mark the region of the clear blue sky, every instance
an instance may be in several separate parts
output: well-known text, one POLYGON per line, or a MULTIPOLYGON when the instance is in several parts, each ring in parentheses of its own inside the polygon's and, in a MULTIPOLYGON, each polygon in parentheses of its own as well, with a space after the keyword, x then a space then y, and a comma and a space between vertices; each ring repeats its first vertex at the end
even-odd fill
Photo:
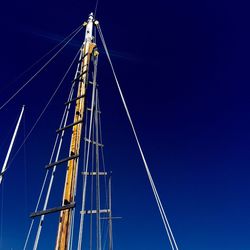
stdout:
MULTIPOLYGON (((112 52, 112 58, 154 178, 180 249, 187 250, 250 250, 250 203, 249 199, 250 189, 250 105, 249 68, 250 64, 249 5, 243 1, 162 1, 108 1, 100 0, 97 15, 109 48, 112 52)), ((141 160, 104 54, 100 53, 99 77, 106 162, 113 172, 113 213, 124 218, 114 222, 114 245, 116 250, 165 250, 170 248, 141 160)), ((11 84, 12 80, 85 20, 94 7, 94 1, 3 1, 0 10, 0 105, 23 83, 25 79, 11 84)), ((27 215, 33 211, 45 171, 44 167, 48 162, 55 134, 73 75, 71 74, 46 114, 8 171, 0 194, 4 201, 2 227, 2 249, 21 249, 30 220, 27 215)), ((26 104, 25 125, 27 133, 46 103, 74 55, 84 36, 83 31, 55 62, 0 113, 0 158, 3 162, 12 131, 11 127, 19 113, 22 104, 26 104)), ((54 240, 53 227, 43 230, 46 237, 42 250, 47 243, 53 250, 54 240)), ((24 129, 22 129, 16 144, 15 150, 22 140, 24 129)), ((51 205, 61 203, 53 200, 51 205)))

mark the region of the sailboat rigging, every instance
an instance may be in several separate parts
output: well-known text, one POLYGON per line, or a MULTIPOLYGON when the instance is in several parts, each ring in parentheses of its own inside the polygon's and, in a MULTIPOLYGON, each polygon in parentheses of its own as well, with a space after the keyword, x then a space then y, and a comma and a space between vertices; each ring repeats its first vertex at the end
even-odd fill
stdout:
MULTIPOLYGON (((132 120, 123 94, 111 60, 107 46, 99 23, 96 19, 94 14, 90 13, 87 21, 70 36, 68 41, 52 56, 48 62, 43 65, 41 69, 36 72, 0 109, 10 101, 52 61, 55 57, 84 26, 85 28, 85 37, 81 47, 63 78, 61 82, 64 80, 72 65, 77 61, 77 66, 74 77, 71 83, 71 87, 59 127, 49 162, 45 167, 46 172, 43 184, 38 199, 36 207, 34 212, 30 214, 31 222, 27 237, 24 244, 23 249, 38 249, 46 215, 59 213, 58 220, 57 231, 55 239, 55 250, 84 249, 95 249, 99 250, 106 249, 106 241, 103 236, 104 227, 107 226, 108 244, 108 249, 113 250, 113 229, 112 225, 113 219, 118 218, 113 216, 112 210, 111 173, 106 170, 104 159, 101 123, 101 112, 99 100, 99 90, 97 82, 97 74, 99 53, 95 35, 98 32, 101 41, 108 59, 123 104, 144 165, 166 232, 172 250, 179 250, 172 231, 144 154, 132 120), (65 173, 64 187, 61 199, 56 207, 50 207, 50 201, 57 168, 62 168, 65 173), (63 150, 67 145, 67 156, 63 150), (38 220, 37 230, 35 230, 35 224, 38 220), (67 134, 70 139, 67 142, 67 134), (84 238, 85 231, 87 236, 84 238), (78 197, 81 192, 81 198, 78 197), (79 177, 82 176, 81 181, 79 177)), ((46 111, 47 105, 42 113, 46 111)), ((0 184, 2 177, 0 176, 0 184)))

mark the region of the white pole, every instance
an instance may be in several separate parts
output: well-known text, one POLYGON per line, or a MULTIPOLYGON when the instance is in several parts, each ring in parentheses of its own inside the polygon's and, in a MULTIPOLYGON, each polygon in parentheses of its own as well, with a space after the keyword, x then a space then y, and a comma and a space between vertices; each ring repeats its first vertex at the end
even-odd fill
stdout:
POLYGON ((4 172, 5 173, 7 165, 11 151, 15 140, 16 136, 20 123, 21 120, 23 115, 24 109, 25 106, 23 104, 22 108, 17 124, 13 135, 12 138, 7 154, 1 171, 0 178, 0 185, 2 182, 4 172))

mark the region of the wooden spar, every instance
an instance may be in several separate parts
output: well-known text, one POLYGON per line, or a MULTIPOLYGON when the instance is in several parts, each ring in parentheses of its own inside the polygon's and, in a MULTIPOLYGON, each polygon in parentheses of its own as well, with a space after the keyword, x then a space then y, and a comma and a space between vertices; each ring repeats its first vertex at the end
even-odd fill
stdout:
MULTIPOLYGON (((94 47, 95 49, 95 44, 92 42, 93 38, 92 34, 93 28, 93 14, 91 13, 88 19, 86 27, 84 46, 81 51, 81 61, 80 75, 78 88, 77 97, 79 97, 76 101, 74 120, 74 124, 72 131, 70 147, 70 156, 79 155, 80 145, 82 130, 83 122, 77 122, 83 119, 84 116, 85 104, 86 86, 88 79, 89 64, 94 47)), ((57 235, 55 250, 67 250, 68 248, 70 236, 70 232, 72 221, 71 222, 72 209, 69 209, 61 211, 57 235)), ((62 205, 66 205, 70 203, 74 202, 74 194, 76 187, 76 179, 78 164, 78 159, 73 159, 68 162, 67 171, 65 181, 63 198, 62 205)))
POLYGON ((2 182, 3 176, 6 170, 8 161, 10 156, 10 154, 12 150, 13 145, 18 131, 21 120, 23 115, 24 109, 25 106, 23 105, 18 121, 15 129, 12 138, 7 154, 1 171, 0 178, 0 185, 2 182))

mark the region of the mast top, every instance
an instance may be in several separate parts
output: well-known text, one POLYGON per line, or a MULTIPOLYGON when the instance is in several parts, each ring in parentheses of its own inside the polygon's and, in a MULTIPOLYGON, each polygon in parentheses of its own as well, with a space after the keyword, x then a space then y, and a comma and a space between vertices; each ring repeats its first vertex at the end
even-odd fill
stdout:
POLYGON ((93 12, 92 11, 89 15, 89 19, 92 18, 93 20, 94 16, 93 12))
POLYGON ((92 12, 91 12, 88 18, 88 20, 86 26, 85 41, 86 42, 92 42, 93 37, 92 35, 93 29, 93 25, 94 17, 92 12))

